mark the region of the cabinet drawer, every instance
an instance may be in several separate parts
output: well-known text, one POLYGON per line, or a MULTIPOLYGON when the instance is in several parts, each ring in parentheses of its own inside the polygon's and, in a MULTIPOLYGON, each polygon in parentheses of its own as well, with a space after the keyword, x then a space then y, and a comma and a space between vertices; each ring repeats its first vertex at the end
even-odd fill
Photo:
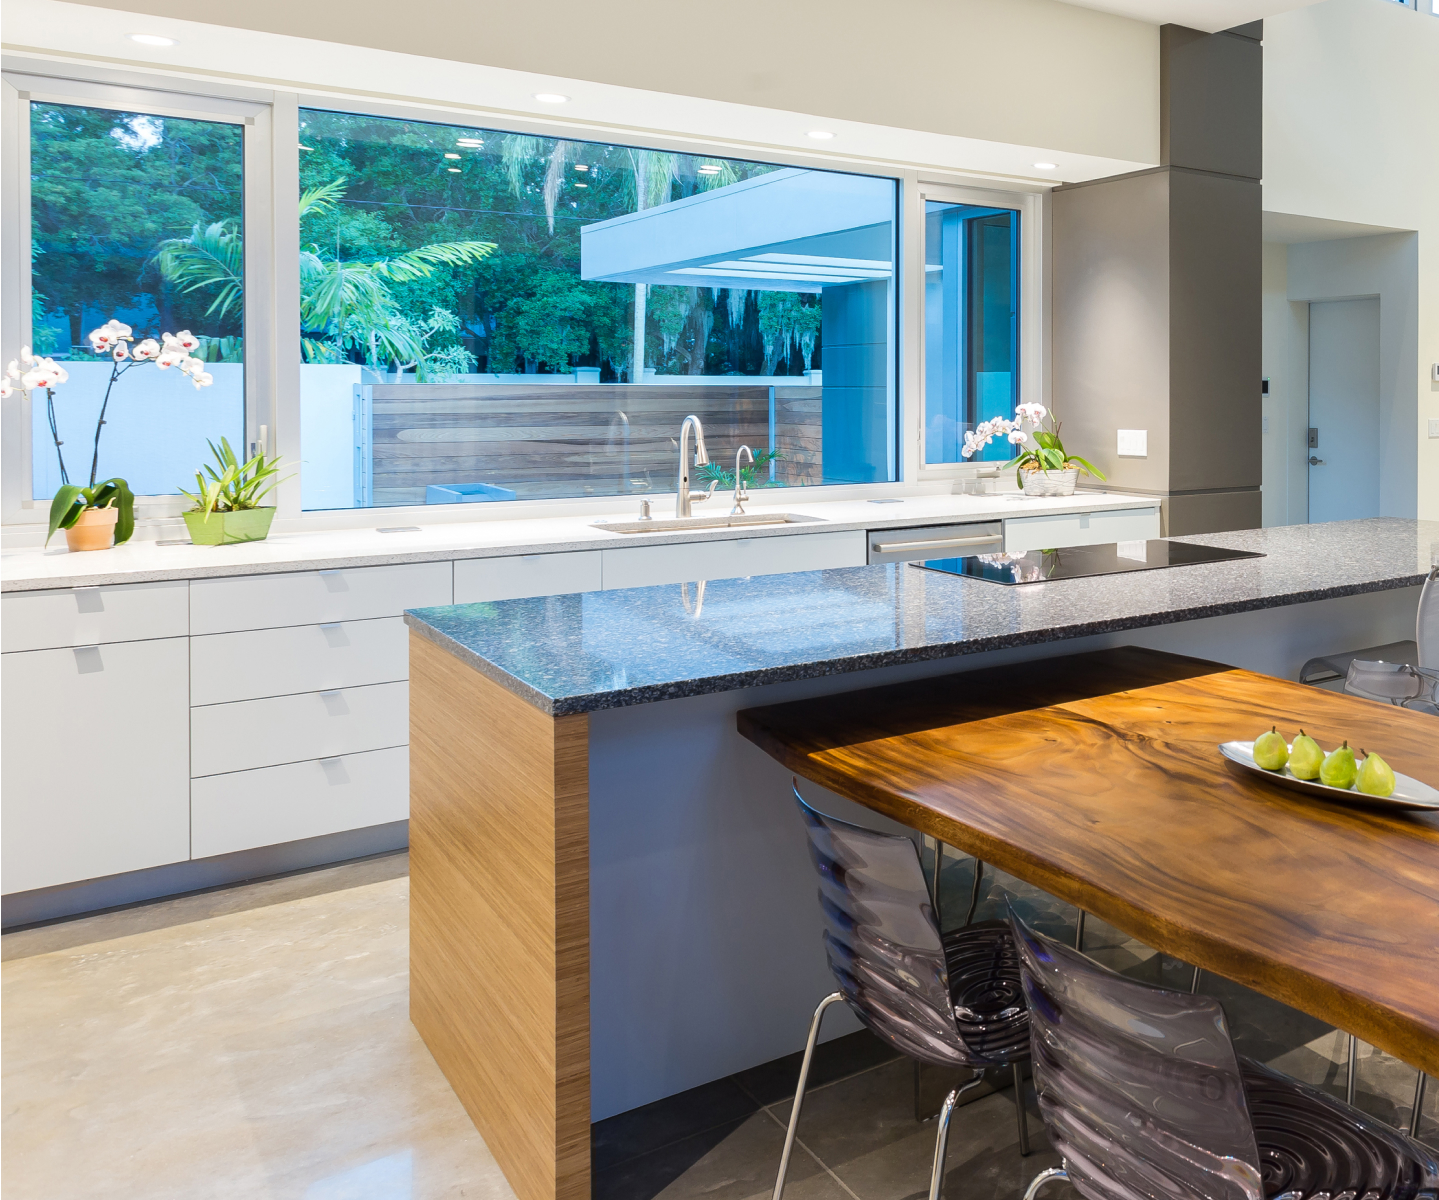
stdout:
POLYGON ((465 603, 583 592, 601 590, 601 551, 589 551, 459 560, 454 563, 454 603, 465 603))
POLYGON ((408 683, 398 682, 384 684, 191 708, 191 775, 197 777, 404 745, 408 743, 408 683))
POLYGON ((1011 553, 1023 553, 1031 550, 1102 544, 1160 537, 1159 509, 1147 508, 1013 518, 1005 520, 1005 551, 1011 553))
POLYGON ((452 563, 440 562, 192 580, 190 590, 190 633, 205 634, 397 616, 409 608, 452 604, 452 563))
POLYGON ((408 747, 401 747, 212 776, 191 782, 192 857, 201 858, 408 819, 409 803, 408 747))
POLYGON ((189 857, 187 639, 175 638, 6 654, 0 662, 3 679, 2 830, 4 890, 8 893, 64 884, 185 860, 189 857))
POLYGON ((6 652, 185 636, 188 631, 188 580, 6 593, 0 600, 0 647, 6 652))
POLYGON ((864 531, 847 531, 621 548, 603 551, 603 588, 613 589, 722 578, 730 578, 864 565, 866 560, 866 535, 864 531))
POLYGON ((396 617, 208 635, 191 638, 190 703, 196 706, 353 687, 403 680, 408 677, 408 642, 403 617, 396 617))

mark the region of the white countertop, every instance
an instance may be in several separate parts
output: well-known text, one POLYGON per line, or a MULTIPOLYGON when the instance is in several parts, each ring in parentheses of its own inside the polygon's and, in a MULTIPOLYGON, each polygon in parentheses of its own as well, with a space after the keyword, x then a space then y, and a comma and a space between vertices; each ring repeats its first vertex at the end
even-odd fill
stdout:
MULTIPOLYGON (((154 541, 135 541, 103 551, 70 553, 58 536, 49 547, 0 550, 0 591, 19 591, 476 558, 857 530, 893 529, 942 523, 1156 507, 1158 498, 1087 491, 1067 498, 1031 498, 1017 494, 908 496, 896 502, 857 500, 810 503, 792 491, 751 501, 749 512, 772 508, 818 519, 801 523, 622 535, 593 528, 595 520, 631 520, 635 517, 633 501, 605 516, 578 516, 437 523, 412 532, 380 533, 377 528, 402 522, 382 509, 373 510, 374 526, 272 534, 267 540, 223 546, 161 545, 154 541)), ((717 494, 711 506, 718 516, 727 511, 728 497, 717 494)), ((662 497, 655 497, 657 516, 665 516, 662 497)))

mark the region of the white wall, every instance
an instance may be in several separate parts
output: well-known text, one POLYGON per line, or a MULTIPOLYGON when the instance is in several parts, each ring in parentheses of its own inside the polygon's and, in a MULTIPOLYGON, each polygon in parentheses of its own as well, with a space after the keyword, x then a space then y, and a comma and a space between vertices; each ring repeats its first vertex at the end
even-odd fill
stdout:
POLYGON ((1307 427, 1307 304, 1291 304, 1288 294, 1287 244, 1265 242, 1262 249, 1262 375, 1269 380, 1269 391, 1262 401, 1262 522, 1265 527, 1304 523, 1307 519, 1307 479, 1305 463, 1305 442, 1307 427))
MULTIPOLYGON (((1439 385, 1429 381, 1430 363, 1439 362, 1439 105, 1439 18, 1384 0, 1329 0, 1265 20, 1265 124, 1264 209, 1270 211, 1418 231, 1413 247, 1415 286, 1412 342, 1390 343, 1396 377, 1385 398, 1396 426, 1388 443, 1392 454, 1404 451, 1397 423, 1410 423, 1417 516, 1439 520, 1439 439, 1427 438, 1427 419, 1439 418, 1439 385)), ((1317 272, 1332 256, 1355 252, 1295 247, 1289 253, 1290 291, 1294 295, 1296 261, 1304 260, 1317 272)), ((1315 284, 1303 283, 1297 295, 1304 296, 1315 284)))

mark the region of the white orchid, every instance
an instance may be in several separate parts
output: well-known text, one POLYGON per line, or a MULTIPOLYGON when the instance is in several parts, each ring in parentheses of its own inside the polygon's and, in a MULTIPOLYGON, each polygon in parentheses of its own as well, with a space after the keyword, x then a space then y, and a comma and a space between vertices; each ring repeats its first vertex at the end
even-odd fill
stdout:
POLYGON ((1041 404, 1035 403, 1019 404, 1015 410, 1017 416, 1024 422, 1037 426, 1043 421, 1047 414, 1047 409, 1041 404))
POLYGON ((193 372, 190 376, 191 380, 197 390, 204 387, 210 386, 213 382, 213 377, 209 372, 202 370, 193 372))
POLYGON ((206 365, 204 361, 197 357, 187 356, 183 362, 178 365, 182 373, 189 375, 193 375, 197 373, 203 373, 206 365))
POLYGON ((182 367, 188 360, 189 356, 178 350, 166 349, 155 360, 157 368, 161 370, 166 370, 172 367, 182 367))
POLYGON ((159 343, 154 338, 147 338, 135 345, 131 351, 131 357, 137 361, 146 361, 158 357, 161 351, 159 343))
POLYGON ((92 331, 89 336, 93 352, 97 354, 109 352, 119 343, 133 339, 130 326, 113 318, 104 325, 92 331))
POLYGON ((129 351, 123 341, 116 344, 111 352, 111 356, 115 362, 122 362, 129 358, 129 351))
POLYGON ((27 391, 52 388, 68 381, 68 373, 51 358, 35 358, 33 367, 21 377, 20 383, 27 391))
POLYGON ((0 376, 0 399, 7 399, 14 393, 15 388, 12 382, 8 376, 0 376))
POLYGON ((1028 434, 1021 429, 1015 427, 1008 435, 1008 441, 1013 445, 1024 445, 1028 443, 1029 438, 1028 434))
POLYGON ((188 354, 197 349, 200 344, 199 339, 188 330, 182 330, 173 334, 167 333, 163 335, 165 350, 181 350, 188 354))
MULTIPOLYGON (((969 458, 989 444, 996 437, 1008 437, 1011 442, 1015 442, 1014 433, 1019 430, 1016 424, 1004 418, 995 417, 979 423, 972 433, 966 432, 962 457, 969 458)), ((1021 431, 1020 438, 1025 437, 1021 431)))

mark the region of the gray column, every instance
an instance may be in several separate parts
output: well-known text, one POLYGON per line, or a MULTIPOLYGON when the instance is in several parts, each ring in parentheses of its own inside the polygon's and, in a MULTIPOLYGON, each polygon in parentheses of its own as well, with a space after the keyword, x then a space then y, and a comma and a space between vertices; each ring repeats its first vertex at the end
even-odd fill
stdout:
POLYGON ((1067 447, 1101 466, 1115 489, 1164 496, 1165 533, 1182 534, 1260 526, 1261 173, 1262 77, 1261 22, 1211 35, 1168 24, 1161 29, 1161 167, 1056 189, 1053 195, 1053 404, 1067 447), (1147 431, 1147 457, 1118 457, 1117 434, 1120 429, 1147 431))

